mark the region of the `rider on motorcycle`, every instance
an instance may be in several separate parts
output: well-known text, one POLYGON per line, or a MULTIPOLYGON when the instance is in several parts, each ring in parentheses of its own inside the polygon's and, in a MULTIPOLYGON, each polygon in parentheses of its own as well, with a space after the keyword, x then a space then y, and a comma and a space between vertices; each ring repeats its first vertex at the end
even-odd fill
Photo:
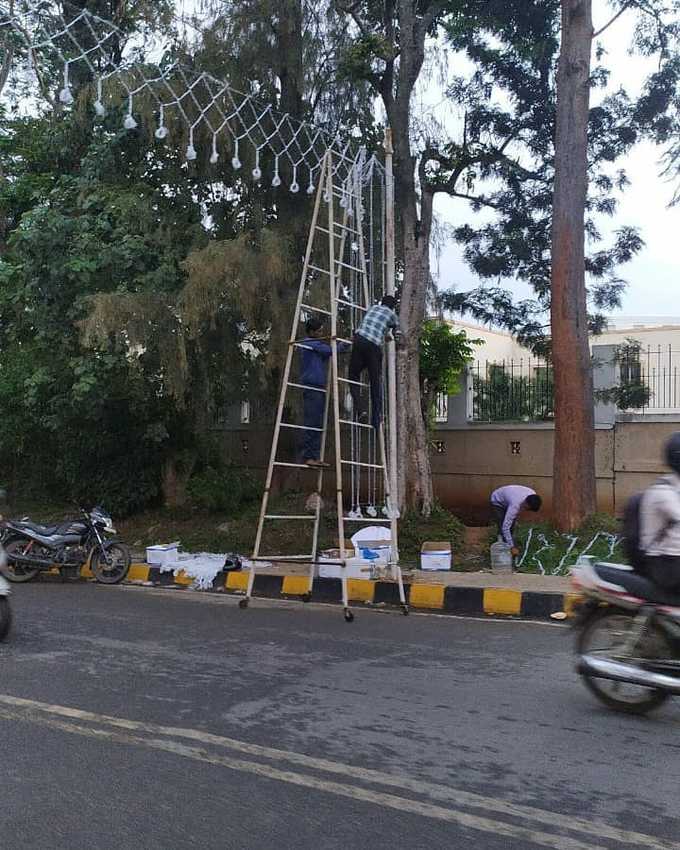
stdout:
POLYGON ((645 556, 644 571, 647 577, 658 586, 669 592, 680 592, 680 432, 676 432, 669 439, 665 448, 665 461, 672 471, 657 482, 644 493, 640 510, 640 544, 645 556))

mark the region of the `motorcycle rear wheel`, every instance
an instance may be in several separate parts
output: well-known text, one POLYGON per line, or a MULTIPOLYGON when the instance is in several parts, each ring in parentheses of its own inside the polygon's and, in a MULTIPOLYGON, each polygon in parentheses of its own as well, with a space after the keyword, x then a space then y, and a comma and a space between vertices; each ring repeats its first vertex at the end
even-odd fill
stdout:
POLYGON ((90 568, 96 580, 101 583, 110 585, 117 584, 124 580, 128 573, 131 562, 131 556, 128 547, 121 543, 113 543, 106 549, 105 560, 100 551, 94 551, 91 559, 90 568))
MULTIPOLYGON (((623 658, 617 658, 630 634, 634 621, 634 615, 614 608, 600 608, 586 621, 577 638, 577 654, 596 654, 625 662, 623 658)), ((597 698, 611 709, 630 714, 643 715, 659 707, 669 699, 670 694, 662 690, 595 677, 583 674, 583 682, 597 698)), ((673 658, 673 650, 667 637, 658 626, 651 624, 642 639, 642 643, 636 651, 646 659, 673 658)))
POLYGON ((0 597, 0 640, 6 638, 10 630, 12 621, 12 616, 10 604, 7 597, 0 597))
POLYGON ((30 581, 38 575, 43 567, 33 567, 23 564, 14 564, 12 561, 13 554, 24 554, 24 550, 31 544, 31 541, 24 538, 17 537, 6 542, 4 546, 7 557, 7 565, 2 572, 8 580, 15 583, 22 583, 30 581))

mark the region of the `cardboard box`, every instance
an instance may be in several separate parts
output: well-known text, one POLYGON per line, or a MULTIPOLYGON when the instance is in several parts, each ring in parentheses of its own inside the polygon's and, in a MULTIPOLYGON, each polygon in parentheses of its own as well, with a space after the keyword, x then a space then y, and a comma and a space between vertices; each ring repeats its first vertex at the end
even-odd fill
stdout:
POLYGON ((146 552, 146 560, 149 565, 162 566, 176 562, 178 558, 179 542, 167 544, 163 544, 147 547, 146 552))
POLYGON ((324 557, 318 559, 318 575, 322 578, 341 578, 344 576, 349 579, 370 579, 372 571, 372 562, 357 558, 351 558, 347 559, 345 567, 335 562, 324 563, 324 557))
POLYGON ((443 571, 450 570, 452 565, 452 551, 450 542, 446 541, 442 542, 427 541, 422 544, 421 551, 421 569, 428 571, 443 571))

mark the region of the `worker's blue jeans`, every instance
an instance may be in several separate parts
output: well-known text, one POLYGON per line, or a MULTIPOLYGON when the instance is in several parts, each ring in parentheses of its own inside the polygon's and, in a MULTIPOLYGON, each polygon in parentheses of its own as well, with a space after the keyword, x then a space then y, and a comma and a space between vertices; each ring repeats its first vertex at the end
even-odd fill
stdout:
MULTIPOLYGON (((323 429, 323 424, 326 396, 324 392, 309 390, 303 390, 303 423, 305 428, 312 429, 323 429)), ((320 451, 322 434, 320 430, 305 430, 303 436, 303 457, 304 461, 320 459, 320 451)))

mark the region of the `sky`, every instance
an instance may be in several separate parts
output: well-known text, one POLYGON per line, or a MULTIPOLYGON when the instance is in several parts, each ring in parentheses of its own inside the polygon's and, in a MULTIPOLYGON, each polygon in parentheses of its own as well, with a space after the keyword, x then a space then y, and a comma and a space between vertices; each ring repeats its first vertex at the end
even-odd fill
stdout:
MULTIPOLYGON (((648 143, 637 146, 627 158, 616 165, 626 168, 631 184, 621 196, 619 209, 612 221, 600 223, 604 233, 623 224, 639 227, 646 244, 640 254, 630 263, 620 268, 620 274, 628 283, 620 311, 612 317, 614 324, 626 324, 629 319, 653 320, 659 318, 676 319, 680 324, 680 299, 672 297, 678 292, 678 278, 680 238, 680 207, 669 208, 676 186, 660 176, 662 150, 648 143)), ((653 67, 653 63, 628 53, 632 30, 632 19, 622 16, 603 37, 609 56, 607 64, 612 70, 611 90, 623 86, 632 93, 639 91, 640 83, 653 67)), ((480 283, 461 258, 461 248, 449 241, 438 260, 438 280, 440 287, 447 288, 453 284, 462 291, 480 283)), ((436 213, 441 220, 454 225, 476 220, 466 202, 440 196, 436 200, 436 213)), ((606 3, 596 0, 594 7, 596 29, 608 20, 606 3)), ((530 290, 524 284, 509 282, 508 287, 519 297, 530 296, 530 290)))

